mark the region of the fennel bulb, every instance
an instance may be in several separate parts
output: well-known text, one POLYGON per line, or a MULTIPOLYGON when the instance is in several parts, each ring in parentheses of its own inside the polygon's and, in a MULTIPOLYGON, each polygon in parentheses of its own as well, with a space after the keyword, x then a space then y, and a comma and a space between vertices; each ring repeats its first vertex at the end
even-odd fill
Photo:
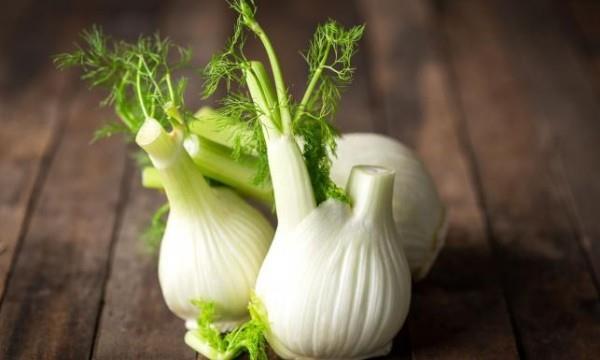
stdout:
POLYGON ((396 174, 394 182, 393 207, 394 220, 414 279, 419 280, 425 277, 429 271, 444 243, 447 224, 447 214, 445 208, 438 195, 434 182, 423 164, 413 152, 399 142, 389 137, 371 133, 352 133, 343 135, 337 142, 336 158, 332 160, 331 177, 338 185, 342 186, 347 182, 353 167, 360 164, 378 165, 394 170, 396 174))
POLYGON ((215 305, 215 326, 222 331, 230 329, 246 320, 248 316, 247 305, 259 269, 273 236, 272 227, 266 219, 231 190, 224 188, 211 188, 182 146, 182 134, 175 130, 169 135, 155 119, 147 119, 137 134, 136 141, 148 154, 154 166, 159 172, 170 206, 170 211, 160 249, 159 266, 159 281, 166 304, 170 310, 185 321, 188 328, 195 328, 199 310, 191 300, 212 301, 215 305))
POLYGON ((383 168, 368 166, 358 166, 353 169, 347 190, 353 201, 353 207, 336 200, 327 200, 312 211, 291 229, 278 231, 257 279, 256 293, 268 311, 269 327, 266 336, 273 349, 284 358, 362 359, 388 353, 394 336, 400 329, 408 313, 411 293, 410 272, 399 241, 392 215, 393 172, 383 168))

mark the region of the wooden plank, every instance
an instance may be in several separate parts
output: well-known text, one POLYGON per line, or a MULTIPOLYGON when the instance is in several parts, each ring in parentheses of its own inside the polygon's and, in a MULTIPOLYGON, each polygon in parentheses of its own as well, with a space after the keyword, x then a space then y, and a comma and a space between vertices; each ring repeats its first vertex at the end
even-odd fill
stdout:
MULTIPOLYGON (((569 154, 568 164, 564 161, 563 166, 565 177, 577 173, 575 179, 569 179, 571 186, 571 202, 581 233, 584 248, 589 252, 596 276, 596 283, 600 283, 600 247, 597 242, 600 237, 600 225, 597 220, 598 207, 597 206, 600 195, 598 183, 593 180, 598 177, 598 169, 599 165, 598 156, 599 151, 589 151, 598 147, 598 132, 592 133, 586 129, 593 125, 588 122, 593 121, 596 126, 598 123, 598 112, 593 120, 586 115, 584 126, 578 124, 575 130, 568 133, 576 135, 569 139, 560 139, 563 143, 568 142, 570 148, 577 147, 577 154, 569 154), (583 138, 588 141, 580 142, 579 138, 581 130, 587 134, 583 138), (578 166, 577 172, 570 169, 573 165, 578 166), (585 172, 590 175, 582 176, 581 171, 585 172), (584 152, 583 158, 578 157, 584 152)), ((592 79, 595 89, 596 106, 600 97, 600 21, 600 3, 595 1, 568 1, 568 11, 573 16, 570 25, 574 27, 572 37, 577 37, 582 44, 579 49, 581 53, 585 55, 585 67, 591 72, 592 76, 584 76, 592 79)), ((575 65, 578 71, 578 76, 581 77, 581 64, 575 65)), ((597 303, 592 302, 592 307, 598 307, 597 303)))
POLYGON ((0 256, 0 298, 2 298, 13 259, 17 251, 18 241, 27 223, 31 206, 35 199, 35 194, 43 181, 48 163, 52 155, 59 128, 58 108, 65 77, 48 75, 11 99, 4 98, 0 106, 0 117, 2 121, 2 130, 0 134, 0 190, 0 256))
POLYGON ((560 14, 566 17, 567 26, 570 27, 571 42, 577 45, 578 49, 584 56, 593 74, 597 92, 600 92, 600 20, 600 2, 592 0, 570 0, 565 2, 560 2, 559 7, 560 14))
POLYGON ((412 352, 417 359, 463 359, 467 358, 504 359, 517 358, 517 351, 510 324, 510 320, 486 235, 483 215, 478 203, 476 186, 470 171, 469 157, 461 143, 458 120, 459 114, 452 96, 446 65, 436 46, 434 11, 427 2, 415 0, 393 1, 360 1, 368 28, 367 32, 373 88, 385 115, 389 134, 414 147, 431 171, 451 215, 446 245, 428 277, 414 288, 409 325, 412 352))
MULTIPOLYGON (((163 195, 147 189, 141 189, 139 175, 135 174, 130 181, 129 186, 131 192, 124 211, 123 225, 118 234, 109 276, 106 286, 106 297, 97 334, 94 359, 195 359, 195 353, 185 345, 183 338, 185 331, 184 323, 166 308, 158 283, 157 268, 157 257, 145 249, 140 237, 154 210, 165 200, 163 195)), ((180 0, 172 3, 163 13, 163 17, 154 22, 155 26, 160 25, 162 35, 170 37, 174 43, 193 46, 194 63, 202 64, 208 61, 212 52, 223 44, 215 38, 225 39, 220 28, 226 26, 222 21, 225 7, 217 1, 203 2, 180 0)), ((189 106, 193 107, 198 104, 199 79, 192 71, 184 74, 190 78, 190 92, 197 99, 190 99, 189 106)), ((156 29, 149 28, 147 33, 152 33, 156 29)))
MULTIPOLYGON (((20 22, 3 21, 4 26, 0 35, 0 88, 0 116, 2 127, 0 134, 0 202, 0 293, 1 301, 10 273, 10 269, 18 252, 19 241, 28 225, 31 209, 37 198, 38 191, 44 181, 48 165, 53 155, 60 132, 61 116, 58 106, 65 92, 66 76, 56 72, 49 59, 59 45, 63 28, 52 26, 47 22, 40 20, 38 30, 44 30, 38 41, 32 42, 24 49, 22 42, 33 34, 32 29, 23 29, 20 22), (21 33, 22 37, 12 36, 17 32, 21 33), (46 59, 40 67, 40 59, 46 59)), ((27 2, 12 4, 3 11, 2 17, 20 18, 26 15, 37 21, 37 15, 27 2)), ((39 10, 45 10, 42 5, 39 10)))
POLYGON ((69 99, 69 103, 60 105, 68 108, 66 127, 34 211, 29 228, 23 240, 21 251, 13 269, 14 275, 8 284, 0 312, 0 358, 12 359, 84 358, 89 356, 97 313, 101 299, 101 286, 105 275, 112 230, 119 198, 124 165, 124 148, 118 141, 110 142, 101 147, 88 145, 93 130, 107 114, 96 110, 98 97, 81 95, 69 99))
POLYGON ((0 15, 0 21, 3 25, 0 36, 0 85, 4 96, 9 96, 13 93, 18 93, 31 83, 40 79, 46 74, 51 64, 49 57, 56 52, 60 40, 65 38, 61 37, 65 28, 59 19, 64 19, 64 15, 60 10, 66 0, 58 0, 50 2, 38 2, 27 0, 7 4, 0 15))
MULTIPOLYGON (((502 271, 504 287, 516 330, 522 355, 529 358, 558 359, 594 359, 600 351, 598 321, 584 305, 589 300, 597 301, 597 294, 586 263, 580 251, 563 197, 564 185, 554 170, 552 161, 555 144, 534 109, 536 105, 529 102, 525 84, 520 82, 511 63, 518 56, 531 57, 530 53, 514 53, 515 49, 506 45, 506 33, 510 33, 509 18, 518 17, 517 12, 499 14, 497 8, 478 1, 445 2, 442 19, 449 42, 450 53, 464 116, 466 135, 473 152, 473 157, 483 191, 482 198, 502 271)), ((542 66, 540 58, 529 58, 538 65, 542 66)), ((528 46, 536 45, 528 41, 528 46)))
MULTIPOLYGON (((564 10, 552 2, 539 0, 523 4, 515 4, 507 3, 497 7, 497 11, 504 13, 518 11, 519 16, 515 16, 506 22, 506 41, 511 53, 517 52, 526 55, 513 58, 517 75, 525 87, 529 99, 542 127, 548 132, 547 138, 555 144, 555 150, 550 153, 553 169, 568 187, 564 197, 574 218, 582 245, 595 271, 596 280, 600 279, 600 224, 597 219, 600 208, 600 133, 600 72, 595 73, 593 60, 600 60, 600 46, 597 54, 587 59, 565 31, 564 10), (527 20, 535 16, 544 19, 537 22, 534 29, 527 20)), ((600 15, 600 6, 596 6, 596 15, 600 15)), ((596 40, 600 42, 600 30, 596 40)))

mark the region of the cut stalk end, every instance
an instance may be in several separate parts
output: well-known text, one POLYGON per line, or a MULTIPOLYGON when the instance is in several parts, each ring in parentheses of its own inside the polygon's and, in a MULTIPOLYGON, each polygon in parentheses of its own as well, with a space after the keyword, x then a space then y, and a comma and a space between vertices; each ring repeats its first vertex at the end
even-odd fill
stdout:
POLYGON ((163 168, 168 166, 174 159, 181 147, 178 145, 178 141, 173 136, 166 132, 162 126, 157 120, 148 117, 144 122, 137 134, 135 140, 138 145, 147 152, 156 168, 163 168))
POLYGON ((384 167, 368 165, 358 165, 353 167, 347 185, 347 191, 353 202, 353 214, 364 219, 393 221, 392 204, 395 171, 384 167))

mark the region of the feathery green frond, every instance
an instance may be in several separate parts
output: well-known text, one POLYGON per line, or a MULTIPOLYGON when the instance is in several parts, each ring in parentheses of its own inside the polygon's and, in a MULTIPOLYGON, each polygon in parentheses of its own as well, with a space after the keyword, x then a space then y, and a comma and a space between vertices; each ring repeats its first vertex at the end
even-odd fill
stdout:
POLYGON ((335 155, 337 132, 332 124, 341 96, 342 89, 351 82, 354 71, 351 61, 364 31, 364 26, 356 26, 347 30, 332 19, 317 28, 307 51, 303 56, 309 65, 309 78, 306 91, 299 105, 295 107, 293 125, 294 133, 304 139, 303 155, 310 175, 316 200, 320 203, 328 198, 335 198, 346 202, 350 201, 343 189, 339 188, 329 177, 331 162, 330 156, 335 155))
POLYGON ((340 97, 342 88, 351 82, 354 72, 351 61, 364 31, 364 26, 356 26, 346 30, 335 21, 330 20, 316 29, 308 49, 303 55, 309 67, 309 78, 306 91, 294 115, 294 120, 298 121, 304 116, 308 114, 331 122, 335 114, 340 97))
MULTIPOLYGON (((104 34, 99 27, 95 26, 82 33, 83 46, 77 44, 74 52, 59 54, 53 60, 59 69, 78 67, 83 71, 82 77, 92 87, 102 87, 110 92, 101 104, 106 106, 113 105, 116 113, 130 134, 135 134, 146 117, 153 117, 166 126, 174 122, 183 123, 187 114, 183 109, 186 80, 172 81, 173 72, 189 64, 191 57, 191 50, 173 45, 168 39, 162 39, 158 34, 148 37, 140 36, 136 42, 130 43, 115 40, 104 34), (180 113, 179 118, 172 116, 180 113)), ((117 128, 113 124, 97 132, 96 136, 111 136, 117 128)), ((120 132, 125 129, 120 127, 120 132)))
POLYGON ((315 198, 318 204, 330 198, 337 199, 344 202, 349 202, 349 198, 343 189, 337 186, 331 179, 329 175, 332 162, 330 156, 331 149, 335 149, 335 142, 338 135, 337 130, 327 122, 306 115, 301 121, 297 123, 294 129, 295 133, 304 140, 303 151, 303 155, 311 181, 315 198))
POLYGON ((221 82, 224 81, 229 92, 232 83, 243 84, 242 69, 242 64, 246 62, 243 52, 243 48, 246 40, 246 35, 244 30, 245 24, 245 17, 249 15, 253 17, 253 13, 247 6, 243 5, 244 1, 235 1, 229 3, 231 8, 235 10, 239 15, 236 20, 234 26, 234 30, 225 47, 221 53, 214 55, 202 71, 202 75, 204 79, 203 92, 202 94, 204 98, 212 96, 218 88, 221 82))

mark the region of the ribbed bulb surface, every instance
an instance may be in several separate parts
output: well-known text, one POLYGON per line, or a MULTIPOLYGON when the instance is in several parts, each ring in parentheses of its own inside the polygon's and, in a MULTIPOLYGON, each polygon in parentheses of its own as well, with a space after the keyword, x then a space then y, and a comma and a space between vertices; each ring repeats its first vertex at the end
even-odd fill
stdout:
POLYGON ((433 181, 424 165, 412 151, 394 139, 382 135, 367 133, 345 134, 337 143, 337 158, 333 159, 331 174, 332 179, 340 186, 344 186, 348 180, 352 168, 357 165, 364 164, 382 166, 393 170, 397 173, 394 182, 393 206, 394 220, 402 242, 411 270, 413 279, 418 280, 426 276, 444 243, 447 221, 447 216, 444 205, 440 199, 433 181))
POLYGON ((411 288, 409 269, 392 219, 390 194, 393 187, 393 173, 381 168, 364 167, 356 170, 348 191, 354 202, 354 208, 335 200, 325 201, 294 228, 286 233, 278 231, 258 277, 256 291, 267 311, 270 327, 267 337, 274 350, 281 356, 288 359, 310 358, 329 359, 360 359, 385 354, 390 350, 392 339, 402 326, 409 308, 411 288))
POLYGON ((273 229, 265 218, 236 194, 226 188, 214 189, 209 186, 182 146, 180 137, 177 133, 167 134, 156 121, 147 120, 135 139, 139 145, 148 152, 154 165, 158 170, 166 192, 170 207, 165 233, 161 243, 159 263, 159 279, 165 302, 170 310, 185 321, 188 328, 194 328, 198 310, 190 301, 194 300, 213 301, 216 307, 215 324, 220 330, 228 330, 247 319, 247 305, 260 267, 272 239, 273 229))

